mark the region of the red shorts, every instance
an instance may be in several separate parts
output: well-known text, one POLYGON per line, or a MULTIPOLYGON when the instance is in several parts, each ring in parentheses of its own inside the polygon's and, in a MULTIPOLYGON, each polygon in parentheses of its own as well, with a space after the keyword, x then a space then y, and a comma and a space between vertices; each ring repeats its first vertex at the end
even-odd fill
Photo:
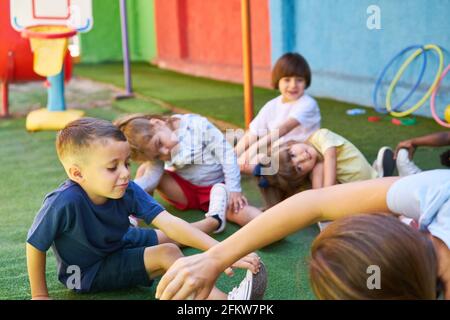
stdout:
POLYGON ((174 206, 179 210, 201 210, 205 212, 209 211, 210 193, 212 186, 199 186, 195 185, 184 179, 173 171, 165 170, 165 173, 169 174, 176 182, 179 186, 183 192, 187 200, 187 204, 182 204, 174 201, 163 196, 165 200, 174 206))

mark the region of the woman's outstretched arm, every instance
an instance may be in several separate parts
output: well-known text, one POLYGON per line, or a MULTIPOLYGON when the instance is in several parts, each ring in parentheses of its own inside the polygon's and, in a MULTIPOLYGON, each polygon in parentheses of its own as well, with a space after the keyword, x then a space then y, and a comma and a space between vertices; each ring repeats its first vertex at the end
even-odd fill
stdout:
POLYGON ((235 261, 251 252, 277 241, 300 229, 322 220, 333 220, 350 215, 362 213, 390 212, 387 206, 386 197, 388 190, 399 177, 392 177, 332 186, 322 189, 305 191, 295 195, 266 211, 228 238, 201 254, 179 259, 174 264, 161 279, 157 288, 156 297, 162 299, 186 299, 194 294, 196 299, 206 299, 220 273, 235 261))

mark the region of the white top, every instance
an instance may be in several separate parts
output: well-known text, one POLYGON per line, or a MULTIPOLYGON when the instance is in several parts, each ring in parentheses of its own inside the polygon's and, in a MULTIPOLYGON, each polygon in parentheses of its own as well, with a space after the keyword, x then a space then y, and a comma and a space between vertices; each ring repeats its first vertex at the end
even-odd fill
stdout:
POLYGON ((405 177, 395 182, 388 191, 387 196, 387 204, 389 209, 393 212, 418 221, 420 229, 429 231, 434 236, 440 239, 450 248, 450 170, 438 170, 426 171, 418 174, 405 177))
POLYGON ((171 160, 165 163, 166 168, 174 168, 176 173, 186 180, 195 185, 202 186, 211 186, 217 183, 224 182, 229 192, 241 192, 240 179, 240 171, 234 151, 220 130, 218 129, 205 118, 201 116, 193 114, 186 114, 184 115, 173 115, 181 120, 180 125, 176 132, 179 141, 178 148, 171 154, 171 160))
POLYGON ((300 141, 304 141, 315 131, 320 128, 321 120, 320 110, 316 101, 310 96, 305 94, 297 100, 292 102, 284 103, 282 101, 282 96, 277 97, 266 103, 264 107, 260 110, 258 114, 250 124, 249 130, 253 135, 260 136, 264 136, 274 129, 278 129, 284 122, 291 118, 297 120, 301 124, 282 137, 280 142, 292 140, 300 141))

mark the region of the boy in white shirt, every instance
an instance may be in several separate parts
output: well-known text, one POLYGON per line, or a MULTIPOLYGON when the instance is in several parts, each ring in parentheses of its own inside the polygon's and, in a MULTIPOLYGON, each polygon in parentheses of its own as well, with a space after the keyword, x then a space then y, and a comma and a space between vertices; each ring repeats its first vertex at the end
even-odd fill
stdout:
POLYGON ((251 123, 248 131, 239 141, 235 148, 242 174, 252 174, 255 167, 261 160, 261 148, 280 144, 288 140, 303 141, 315 131, 320 128, 321 117, 319 108, 317 102, 311 97, 304 92, 311 85, 311 72, 308 63, 300 54, 294 53, 287 53, 280 58, 275 65, 272 72, 272 84, 274 88, 280 90, 281 95, 267 103, 260 111, 256 117, 251 123))

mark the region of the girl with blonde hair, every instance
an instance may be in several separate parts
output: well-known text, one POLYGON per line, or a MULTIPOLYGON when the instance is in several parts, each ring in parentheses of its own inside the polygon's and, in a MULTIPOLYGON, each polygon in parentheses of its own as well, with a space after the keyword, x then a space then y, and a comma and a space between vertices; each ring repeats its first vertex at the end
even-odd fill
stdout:
POLYGON ((137 172, 135 182, 148 192, 158 191, 163 198, 180 210, 201 210, 206 212, 205 219, 197 223, 202 231, 219 233, 224 230, 227 219, 242 226, 260 214, 260 210, 249 205, 241 189, 239 168, 233 149, 219 130, 204 117, 192 114, 165 116, 136 114, 119 119, 114 123, 125 135, 131 147, 131 159, 141 164, 137 172))

